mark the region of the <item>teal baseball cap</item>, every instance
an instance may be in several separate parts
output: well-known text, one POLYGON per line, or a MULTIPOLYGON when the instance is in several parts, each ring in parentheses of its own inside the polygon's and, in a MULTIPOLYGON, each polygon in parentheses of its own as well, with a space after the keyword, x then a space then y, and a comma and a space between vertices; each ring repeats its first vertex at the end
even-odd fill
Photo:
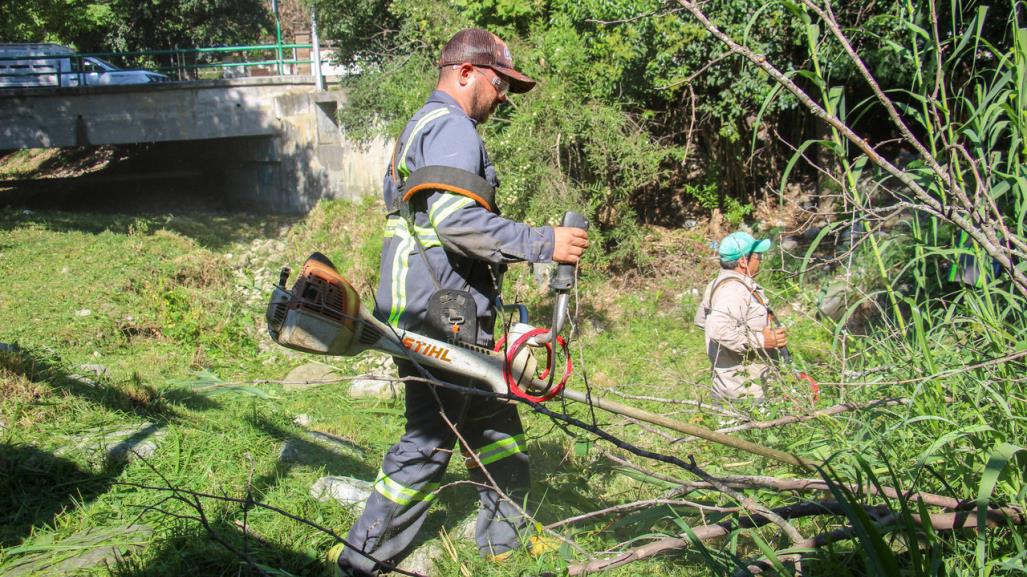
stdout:
POLYGON ((718 252, 721 259, 726 262, 737 260, 740 258, 748 256, 752 253, 763 253, 769 250, 772 244, 769 239, 757 240, 750 234, 742 231, 738 231, 728 235, 719 243, 718 252))

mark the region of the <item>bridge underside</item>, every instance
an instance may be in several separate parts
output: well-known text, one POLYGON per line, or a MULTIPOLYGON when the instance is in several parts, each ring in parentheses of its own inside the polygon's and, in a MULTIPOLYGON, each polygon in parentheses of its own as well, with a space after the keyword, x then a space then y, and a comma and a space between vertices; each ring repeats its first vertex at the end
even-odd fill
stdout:
POLYGON ((280 212, 304 212, 322 198, 356 198, 379 191, 389 151, 383 141, 359 147, 348 141, 336 123, 336 111, 346 103, 343 91, 314 92, 311 79, 289 77, 210 81, 131 86, 20 89, 0 92, 0 149, 85 146, 162 142, 192 143, 191 149, 207 140, 209 153, 223 168, 221 193, 228 197, 247 199, 250 208, 280 212))

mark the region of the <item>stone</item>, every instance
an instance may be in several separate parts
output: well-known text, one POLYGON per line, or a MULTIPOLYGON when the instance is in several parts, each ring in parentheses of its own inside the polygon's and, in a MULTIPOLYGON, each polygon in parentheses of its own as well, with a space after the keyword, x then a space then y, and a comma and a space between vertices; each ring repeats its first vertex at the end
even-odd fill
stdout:
POLYGON ((338 382, 337 368, 321 363, 307 363, 294 368, 288 374, 284 380, 283 388, 287 391, 296 391, 309 389, 325 385, 331 383, 338 382))
POLYGON ((685 230, 690 230, 696 228, 698 225, 698 221, 693 219, 688 219, 683 222, 685 230))
POLYGON ((352 381, 348 390, 348 396, 355 398, 373 398, 385 400, 396 400, 401 394, 401 383, 396 382, 387 377, 377 378, 357 379, 352 381))
POLYGON ((76 311, 75 315, 81 317, 91 316, 92 312, 90 309, 81 309, 77 311, 76 311))
POLYGON ((308 427, 312 424, 312 420, 310 416, 305 414, 300 414, 293 419, 293 423, 299 426, 304 428, 308 427))
POLYGON ((30 544, 42 552, 24 555, 8 561, 0 570, 7 577, 21 577, 31 575, 37 577, 60 577, 81 572, 94 567, 114 567, 132 555, 143 552, 154 531, 146 525, 130 525, 118 527, 92 527, 73 534, 54 543, 52 535, 33 540, 30 544))
POLYGON ((456 528, 451 531, 450 535, 457 540, 475 541, 475 537, 477 520, 477 514, 472 514, 459 523, 456 528))
POLYGON ((73 441, 55 451, 55 455, 62 456, 75 451, 84 451, 95 460, 99 458, 111 463, 128 463, 138 457, 146 459, 154 455, 159 441, 166 432, 154 423, 145 422, 135 427, 127 427, 113 431, 96 429, 86 431, 76 437, 77 442, 73 441))
POLYGON ((77 374, 71 374, 67 376, 67 380, 68 380, 81 385, 94 388, 100 386, 98 382, 94 380, 84 376, 77 374))
POLYGON ((433 540, 424 543, 418 547, 400 563, 397 567, 401 570, 422 575, 434 575, 433 567, 435 560, 445 553, 439 541, 433 540))
POLYGON ((286 439, 281 448, 279 455, 279 461, 285 463, 303 463, 323 465, 326 459, 343 458, 362 460, 365 456, 362 448, 351 441, 335 435, 319 431, 313 431, 304 429, 300 437, 293 437, 286 439))
POLYGON ((335 452, 348 454, 363 457, 363 449, 359 446, 351 441, 342 437, 321 431, 306 430, 304 436, 309 440, 330 448, 335 452))
POLYGON ((798 248, 799 244, 798 240, 793 237, 783 237, 780 241, 780 247, 785 251, 789 252, 793 251, 798 248))
POLYGON ((99 364, 84 364, 79 366, 79 370, 85 373, 90 373, 98 378, 110 377, 109 369, 103 365, 99 364))
MULTIPOLYGON (((433 539, 422 544, 398 565, 398 569, 425 575, 434 575, 433 564, 446 552, 439 539, 433 539)), ((448 536, 455 541, 469 541, 474 542, 477 516, 471 515, 463 520, 452 529, 448 531, 448 536)))
POLYGON ((818 300, 818 310, 822 315, 835 321, 840 321, 847 309, 846 297, 848 296, 848 285, 843 281, 839 280, 831 283, 822 291, 818 300))
POLYGON ((373 483, 351 477, 337 476, 326 476, 317 480, 309 491, 310 496, 321 502, 333 500, 347 508, 351 508, 356 512, 362 511, 373 489, 373 483))

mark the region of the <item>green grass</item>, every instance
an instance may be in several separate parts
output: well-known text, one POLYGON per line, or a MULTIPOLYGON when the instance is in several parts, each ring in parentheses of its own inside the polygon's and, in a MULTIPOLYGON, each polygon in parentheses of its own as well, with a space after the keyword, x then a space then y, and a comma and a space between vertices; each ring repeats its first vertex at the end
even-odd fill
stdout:
MULTIPOLYGON (((144 548, 111 570, 116 576, 254 573, 206 534, 191 508, 144 486, 171 487, 244 498, 248 486, 257 499, 345 535, 354 515, 336 503, 319 503, 307 494, 314 481, 325 474, 374 478, 382 455, 403 431, 402 403, 348 398, 344 382, 290 393, 274 382, 310 358, 270 344, 262 320, 268 290, 282 264, 295 269, 312 250, 323 250, 366 296, 374 282, 380 238, 378 205, 331 202, 300 220, 239 216, 134 216, 0 211, 1 343, 17 343, 19 351, 0 353, 0 411, 6 425, 0 432, 0 503, 0 573, 33 549, 58 553, 61 542, 81 530, 145 523, 155 530, 144 548), (160 424, 165 432, 153 457, 123 465, 98 463, 87 451, 68 449, 77 434, 94 429, 114 429, 145 421, 160 424), (302 430, 292 420, 308 414, 313 428, 345 438, 361 451, 342 455, 311 447, 311 458, 297 463, 279 463, 281 443, 302 441, 302 430), (110 371, 91 386, 75 378, 85 364, 101 364, 110 371), (196 387, 213 376, 228 386, 196 387)), ((886 391, 916 396, 915 405, 745 434, 748 439, 809 457, 837 455, 836 468, 848 480, 864 475, 857 457, 870 460, 873 474, 940 492, 972 497, 998 439, 1022 446, 1022 400, 1009 400, 1012 408, 965 415, 971 399, 948 405, 938 400, 940 384, 928 383, 918 389, 898 387, 886 391)), ((702 333, 692 323, 698 274, 631 280, 584 278, 574 350, 579 369, 572 387, 584 388, 583 373, 598 395, 612 387, 628 394, 697 399, 709 396, 702 333)), ((665 485, 627 474, 599 455, 600 443, 578 455, 574 445, 588 433, 565 433, 542 416, 525 415, 535 480, 530 507, 543 524, 606 506, 662 495, 665 485)), ((248 542, 249 552, 260 564, 296 575, 321 575, 320 556, 333 541, 328 535, 270 511, 204 498, 203 506, 212 529, 238 549, 244 545, 233 523, 244 518, 267 543, 248 542)), ((796 473, 766 460, 705 443, 674 444, 652 431, 608 414, 596 413, 600 426, 645 448, 685 458, 690 455, 712 473, 790 476, 796 473)), ((778 549, 786 545, 769 529, 737 531, 730 539, 710 544, 706 555, 695 551, 628 565, 610 575, 706 575, 730 572, 737 561, 762 556, 753 534, 778 549)), ((703 520, 691 510, 663 508, 571 526, 564 533, 594 554, 645 535, 680 534, 683 523, 697 527, 703 520)), ((557 569, 576 558, 567 552, 533 560, 523 554, 498 567, 479 558, 472 544, 456 541, 455 556, 439 561, 438 575, 517 575, 557 569)), ((797 340, 794 349, 819 379, 837 379, 830 331, 808 316, 796 314, 787 320, 797 340)), ((422 535, 430 540, 476 511, 474 492, 458 485, 444 491, 422 535)), ((866 574, 856 545, 842 543, 811 562, 819 573, 866 574)), ((548 318, 548 298, 520 266, 507 281, 533 311, 533 320, 548 318)), ((718 418, 689 406, 611 398, 683 420, 718 427, 718 418)), ((1023 502, 1022 476, 1011 466, 996 472, 994 493, 1003 499, 1023 502)), ((791 386, 785 381, 770 388, 773 403, 763 409, 766 418, 810 408, 783 396, 791 386)), ((785 279, 767 278, 777 299, 803 304, 804 292, 785 279)), ((376 358, 321 359, 352 375, 368 372, 376 358)), ((1011 532, 986 540, 986 552, 1004 558, 1017 548, 1011 532)), ((950 563, 977 542, 938 537, 950 563)), ((792 496, 755 490, 750 493, 771 507, 796 501, 792 496)), ((812 536, 829 525, 812 519, 797 525, 812 536)), ((466 479, 464 467, 454 459, 446 481, 466 479)), ((856 401, 882 394, 880 390, 856 389, 849 396, 856 401)), ((687 479, 672 467, 635 460, 655 470, 687 479)), ((730 500, 706 492, 691 498, 730 505, 730 500)), ((826 388, 820 405, 834 404, 839 392, 826 388)), ((567 406, 572 415, 590 422, 586 407, 567 406)))

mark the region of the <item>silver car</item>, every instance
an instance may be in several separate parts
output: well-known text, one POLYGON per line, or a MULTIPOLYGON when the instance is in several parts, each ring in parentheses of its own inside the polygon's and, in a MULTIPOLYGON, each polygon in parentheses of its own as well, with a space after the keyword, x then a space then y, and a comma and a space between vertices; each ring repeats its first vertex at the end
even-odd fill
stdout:
POLYGON ((0 44, 0 87, 75 86, 87 86, 144 84, 170 81, 169 77, 161 73, 145 70, 130 70, 122 69, 100 58, 93 56, 79 56, 69 48, 53 44, 0 44))

